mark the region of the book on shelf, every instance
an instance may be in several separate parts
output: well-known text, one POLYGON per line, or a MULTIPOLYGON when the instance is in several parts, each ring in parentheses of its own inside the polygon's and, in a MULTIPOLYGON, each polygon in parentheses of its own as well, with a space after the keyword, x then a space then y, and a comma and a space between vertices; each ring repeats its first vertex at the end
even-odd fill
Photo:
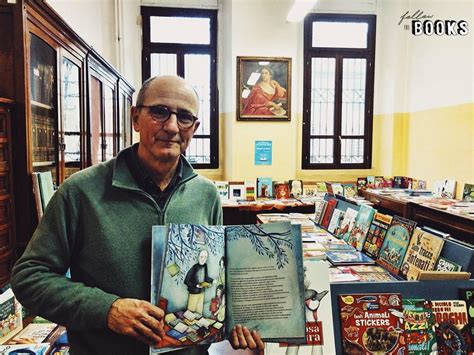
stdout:
POLYGON ((374 188, 376 189, 380 189, 384 188, 384 177, 382 176, 375 176, 374 181, 374 188))
POLYGON ((466 183, 465 182, 463 189, 463 191, 462 200, 468 202, 474 202, 474 184, 466 183))
POLYGON ((303 181, 303 196, 318 196, 318 186, 316 182, 310 181, 303 181))
POLYGON ((0 344, 4 344, 8 340, 19 332, 20 332, 23 327, 22 318, 22 308, 20 304, 16 299, 11 288, 8 285, 1 290, 0 299, 0 321, 2 325, 2 331, 0 335, 0 344))
POLYGON ((456 185, 456 181, 451 179, 446 179, 444 180, 438 180, 434 182, 433 193, 436 195, 440 197, 453 199, 455 195, 456 185))
POLYGON ((333 212, 336 207, 338 203, 339 202, 335 199, 331 199, 327 201, 327 206, 322 218, 320 225, 324 228, 327 229, 329 225, 333 212))
POLYGON ((55 190, 51 171, 47 171, 45 172, 41 172, 37 174, 39 187, 41 198, 41 202, 43 210, 43 211, 46 209, 47 205, 54 194, 55 190))
POLYGON ((324 193, 328 192, 326 183, 324 182, 316 182, 317 192, 320 193, 324 193))
POLYGON ((238 201, 239 200, 244 200, 246 199, 245 192, 245 183, 242 181, 229 181, 229 199, 232 200, 238 201))
POLYGON ((342 265, 371 264, 375 264, 374 260, 367 256, 361 252, 354 250, 327 250, 326 253, 327 258, 332 264, 336 266, 342 265))
POLYGON ((378 258, 379 254, 381 248, 388 229, 391 223, 393 218, 392 216, 376 212, 369 228, 366 239, 364 243, 363 250, 366 254, 373 258, 378 258))
POLYGON ((219 196, 221 200, 228 200, 229 198, 229 182, 227 181, 214 181, 214 185, 216 186, 219 196))
POLYGON ((375 176, 367 176, 366 181, 367 179, 367 188, 372 189, 376 188, 375 187, 375 176))
POLYGON ((58 326, 57 324, 53 323, 30 323, 19 332, 18 334, 8 341, 8 344, 33 344, 44 343, 49 336, 58 326))
POLYGON ((434 316, 432 310, 432 305, 430 300, 422 299, 403 299, 403 328, 406 337, 408 352, 410 354, 430 354, 436 346, 436 338, 434 330, 434 316))
POLYGON ((342 239, 347 242, 349 238, 349 236, 354 226, 355 220, 358 213, 358 211, 352 208, 348 207, 344 213, 344 217, 342 221, 337 234, 336 235, 337 238, 342 239))
POLYGON ((315 212, 314 221, 316 224, 320 224, 322 220, 323 216, 327 206, 327 201, 322 199, 315 201, 315 212))
POLYGON ((258 177, 256 183, 257 189, 257 193, 256 198, 259 199, 272 198, 273 194, 272 189, 272 185, 273 183, 272 178, 264 177, 258 177))
POLYGON ((248 201, 254 201, 256 198, 256 186, 254 181, 246 181, 244 182, 245 188, 245 200, 248 201))
POLYGON ((406 253, 413 231, 416 226, 416 222, 407 219, 396 215, 393 217, 392 222, 387 232, 379 254, 379 258, 377 260, 378 263, 394 274, 398 274, 406 253))
POLYGON ((348 239, 348 243, 354 247, 359 251, 362 251, 370 225, 373 219, 376 210, 369 206, 365 205, 361 205, 357 214, 355 221, 354 226, 350 232, 348 239))
POLYGON ((336 208, 333 212, 331 219, 327 228, 328 232, 332 233, 333 235, 337 235, 339 232, 340 227, 344 218, 344 211, 340 210, 336 208))
POLYGON ((343 191, 343 196, 347 198, 355 198, 353 197, 357 196, 357 188, 355 183, 344 183, 343 185, 342 183, 343 191))
POLYGON ((273 182, 273 193, 275 198, 278 199, 286 199, 290 197, 290 195, 289 186, 287 181, 277 181, 273 182))
POLYGON ((344 192, 343 185, 340 183, 331 183, 332 193, 334 195, 346 196, 344 194, 344 192))
POLYGON ((462 267, 462 266, 452 261, 440 256, 437 261, 434 268, 434 271, 443 272, 452 272, 461 271, 462 267))
POLYGON ((303 193, 303 184, 302 180, 289 180, 289 188, 290 196, 294 198, 296 198, 300 197, 303 193))
POLYGON ((306 331, 306 342, 303 344, 297 344, 279 343, 281 344, 269 343, 265 343, 265 354, 278 355, 283 355, 290 354, 295 355, 318 354, 336 354, 333 327, 333 317, 329 276, 329 265, 323 261, 304 261, 304 288, 306 331))
POLYGON ((421 271, 433 271, 444 244, 444 239, 421 229, 422 228, 415 228, 406 252, 404 260, 399 273, 400 276, 407 280, 417 280, 418 276, 421 271))
POLYGON ((153 303, 161 306, 165 313, 165 336, 159 346, 150 348, 152 352, 162 352, 173 348, 214 342, 225 339, 236 323, 251 329, 258 329, 262 339, 266 341, 298 343, 305 341, 303 268, 301 243, 301 227, 287 222, 256 225, 212 226, 181 224, 152 227, 152 270, 151 299, 153 303))
POLYGON ((343 354, 388 354, 392 355, 403 354, 403 350, 406 346, 405 334, 402 330, 403 315, 402 300, 401 294, 397 293, 391 293, 369 294, 342 294, 338 296, 340 313, 343 354))
POLYGON ((367 188, 367 178, 365 177, 358 177, 357 180, 357 190, 363 190, 367 188))

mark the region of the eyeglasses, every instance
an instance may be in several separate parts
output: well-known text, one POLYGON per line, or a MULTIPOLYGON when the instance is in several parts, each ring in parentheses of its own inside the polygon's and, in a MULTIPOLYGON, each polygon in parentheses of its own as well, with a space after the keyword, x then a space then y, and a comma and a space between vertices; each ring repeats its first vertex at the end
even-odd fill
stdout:
POLYGON ((192 127, 198 118, 189 112, 183 111, 177 112, 170 110, 167 106, 159 105, 153 105, 149 106, 145 105, 136 105, 140 108, 143 107, 148 108, 151 116, 153 120, 161 124, 163 124, 171 118, 171 114, 175 114, 177 118, 177 123, 179 128, 184 129, 188 129, 192 127))

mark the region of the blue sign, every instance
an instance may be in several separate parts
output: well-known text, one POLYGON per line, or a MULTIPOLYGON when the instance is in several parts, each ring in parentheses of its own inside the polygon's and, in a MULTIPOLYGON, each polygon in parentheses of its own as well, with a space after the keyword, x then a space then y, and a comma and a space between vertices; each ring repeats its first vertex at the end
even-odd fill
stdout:
POLYGON ((272 165, 272 141, 255 141, 255 165, 272 165))

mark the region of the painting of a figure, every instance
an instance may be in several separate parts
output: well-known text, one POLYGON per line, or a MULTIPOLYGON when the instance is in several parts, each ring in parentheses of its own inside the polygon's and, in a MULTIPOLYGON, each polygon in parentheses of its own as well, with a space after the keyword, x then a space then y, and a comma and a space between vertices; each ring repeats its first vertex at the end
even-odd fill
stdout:
POLYGON ((240 57, 237 57, 238 66, 237 75, 238 94, 237 101, 238 112, 236 117, 240 120, 290 120, 290 84, 291 62, 290 58, 241 57, 240 57))

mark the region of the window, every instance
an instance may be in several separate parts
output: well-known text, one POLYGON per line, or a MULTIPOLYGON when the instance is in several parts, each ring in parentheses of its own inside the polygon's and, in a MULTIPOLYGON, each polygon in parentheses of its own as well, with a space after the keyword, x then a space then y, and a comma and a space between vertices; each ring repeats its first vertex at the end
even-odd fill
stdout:
POLYGON ((197 115, 201 123, 192 140, 186 152, 186 156, 195 168, 218 168, 218 144, 217 73, 216 53, 217 33, 217 10, 147 7, 142 6, 143 30, 142 77, 143 81, 153 76, 170 74, 182 76, 193 85, 200 98, 200 111, 197 115))
POLYGON ((313 14, 306 17, 304 28, 304 79, 303 144, 302 165, 303 169, 358 169, 371 167, 373 97, 376 17, 371 15, 313 14))

